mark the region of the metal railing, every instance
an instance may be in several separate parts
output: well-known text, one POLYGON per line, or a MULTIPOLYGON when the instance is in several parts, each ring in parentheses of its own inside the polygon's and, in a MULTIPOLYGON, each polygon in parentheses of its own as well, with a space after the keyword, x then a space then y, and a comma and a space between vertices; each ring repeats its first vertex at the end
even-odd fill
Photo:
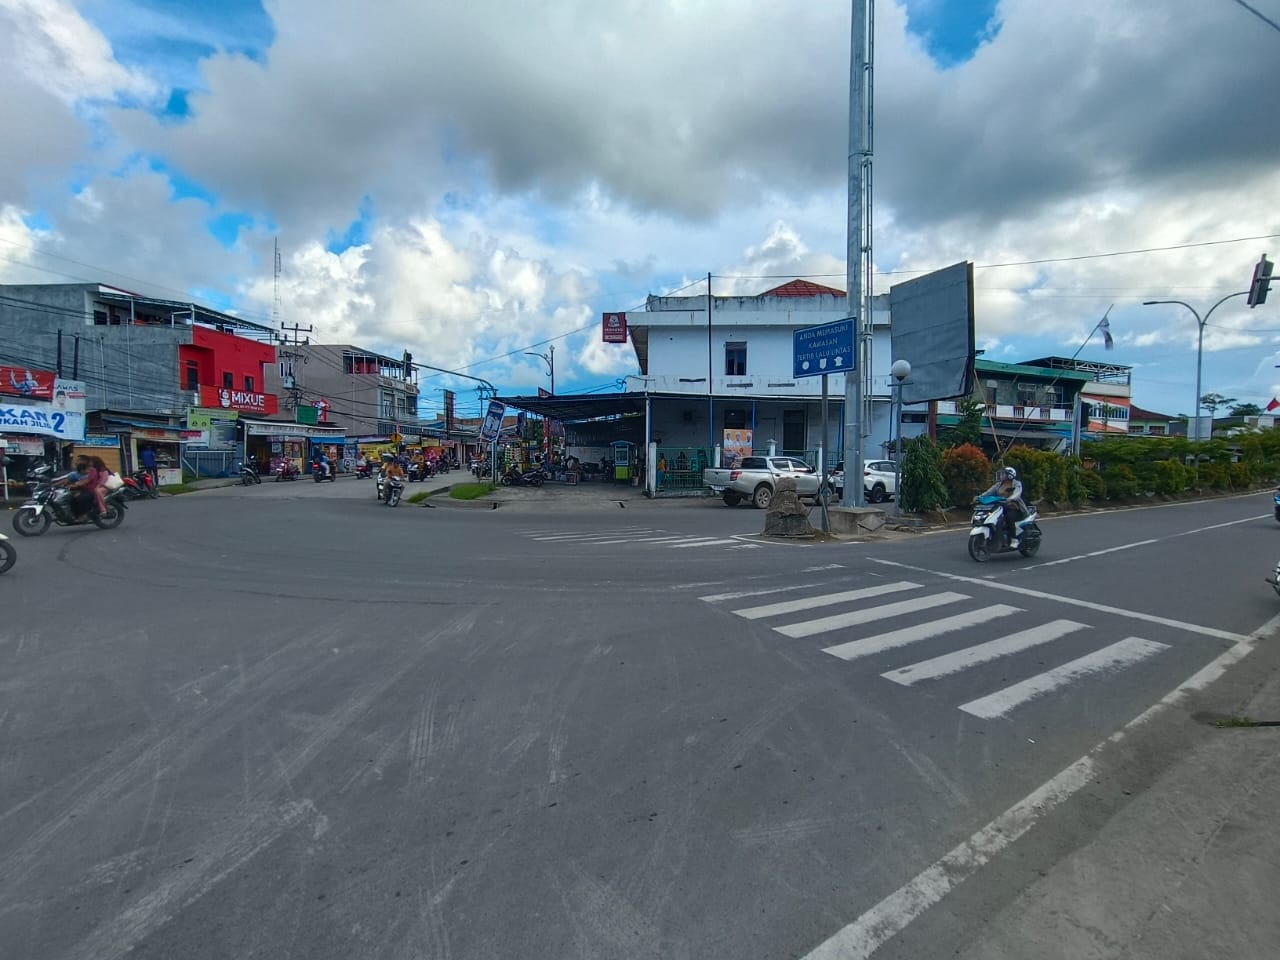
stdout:
POLYGON ((196 478, 237 476, 239 472, 238 464, 241 455, 236 451, 183 451, 181 462, 184 473, 189 473, 196 478))

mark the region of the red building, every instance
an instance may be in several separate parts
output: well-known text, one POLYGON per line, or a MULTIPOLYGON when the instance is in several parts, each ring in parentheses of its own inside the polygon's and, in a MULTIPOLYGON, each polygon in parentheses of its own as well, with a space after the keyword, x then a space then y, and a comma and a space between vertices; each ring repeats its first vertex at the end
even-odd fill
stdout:
POLYGON ((179 345, 179 373, 183 390, 198 394, 198 399, 193 405, 211 409, 228 409, 251 415, 268 416, 278 412, 278 397, 265 392, 265 367, 275 364, 275 351, 272 345, 198 326, 192 326, 192 342, 179 345))

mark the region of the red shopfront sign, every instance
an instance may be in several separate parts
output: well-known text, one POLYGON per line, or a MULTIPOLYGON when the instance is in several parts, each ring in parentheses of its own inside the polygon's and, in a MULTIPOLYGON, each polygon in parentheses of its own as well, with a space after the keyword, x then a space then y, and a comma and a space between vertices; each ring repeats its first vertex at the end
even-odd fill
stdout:
POLYGON ((602 342, 609 343, 627 343, 627 326, 626 313, 604 313, 602 324, 602 342))
POLYGON ((55 371, 0 365, 0 394, 43 400, 53 400, 55 375, 55 371))
POLYGON ((271 415, 278 412, 278 403, 276 395, 207 386, 200 386, 200 406, 207 408, 236 410, 240 412, 271 415))

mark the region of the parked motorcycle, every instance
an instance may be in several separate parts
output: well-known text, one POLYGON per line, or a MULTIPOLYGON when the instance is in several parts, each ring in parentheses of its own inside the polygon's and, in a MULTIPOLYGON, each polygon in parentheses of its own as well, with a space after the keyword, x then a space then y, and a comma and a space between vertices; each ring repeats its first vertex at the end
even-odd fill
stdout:
POLYGON ((103 529, 113 529, 122 522, 126 508, 123 487, 109 493, 105 496, 106 511, 100 513, 95 503, 91 503, 84 513, 76 513, 76 498, 72 490, 49 483, 37 483, 30 500, 20 506, 14 515, 12 523, 16 532, 23 536, 38 536, 46 532, 51 525, 70 526, 94 524, 103 529))
POLYGON ((1034 506, 1029 506, 1027 516, 1015 522, 1015 536, 1011 543, 1004 521, 1005 498, 992 495, 986 495, 976 498, 968 542, 969 555, 977 562, 985 562, 990 555, 1015 551, 1028 558, 1033 557, 1040 547, 1041 533, 1037 523, 1038 514, 1034 506))
POLYGON ((541 487, 544 477, 540 467, 521 472, 513 467, 504 473, 500 480, 502 486, 528 486, 541 487))
POLYGON ((393 507, 398 506, 402 496, 404 483, 399 477, 388 477, 383 481, 379 481, 384 483, 385 493, 383 500, 384 505, 393 507))
POLYGON ((159 495, 157 486, 152 474, 146 468, 140 467, 132 473, 129 477, 123 478, 127 486, 131 480, 139 492, 137 499, 145 498, 158 499, 159 495))
POLYGON ((16 548, 12 545, 4 534, 0 532, 0 575, 6 572, 15 564, 17 557, 16 548))
POLYGON ((283 460, 276 471, 275 478, 276 482, 288 480, 289 481, 297 480, 301 472, 297 465, 291 460, 283 460))
POLYGON ((240 481, 241 485, 247 486, 261 483, 261 478, 258 473, 256 466, 252 461, 247 461, 240 464, 240 481))

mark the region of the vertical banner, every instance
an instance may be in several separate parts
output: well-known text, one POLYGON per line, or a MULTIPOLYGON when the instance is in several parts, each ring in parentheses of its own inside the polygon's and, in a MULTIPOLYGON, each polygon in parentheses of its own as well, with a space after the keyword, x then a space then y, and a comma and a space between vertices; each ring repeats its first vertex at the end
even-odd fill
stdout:
POLYGON ((749 429, 724 429, 723 434, 722 457, 722 466, 729 468, 734 468, 746 457, 750 456, 752 452, 753 432, 749 429))
POLYGON ((445 389, 443 394, 445 429, 447 433, 451 433, 454 429, 455 407, 455 396, 453 391, 445 389))
POLYGON ((606 343, 627 343, 627 326, 626 313, 604 313, 602 325, 602 341, 606 343))

